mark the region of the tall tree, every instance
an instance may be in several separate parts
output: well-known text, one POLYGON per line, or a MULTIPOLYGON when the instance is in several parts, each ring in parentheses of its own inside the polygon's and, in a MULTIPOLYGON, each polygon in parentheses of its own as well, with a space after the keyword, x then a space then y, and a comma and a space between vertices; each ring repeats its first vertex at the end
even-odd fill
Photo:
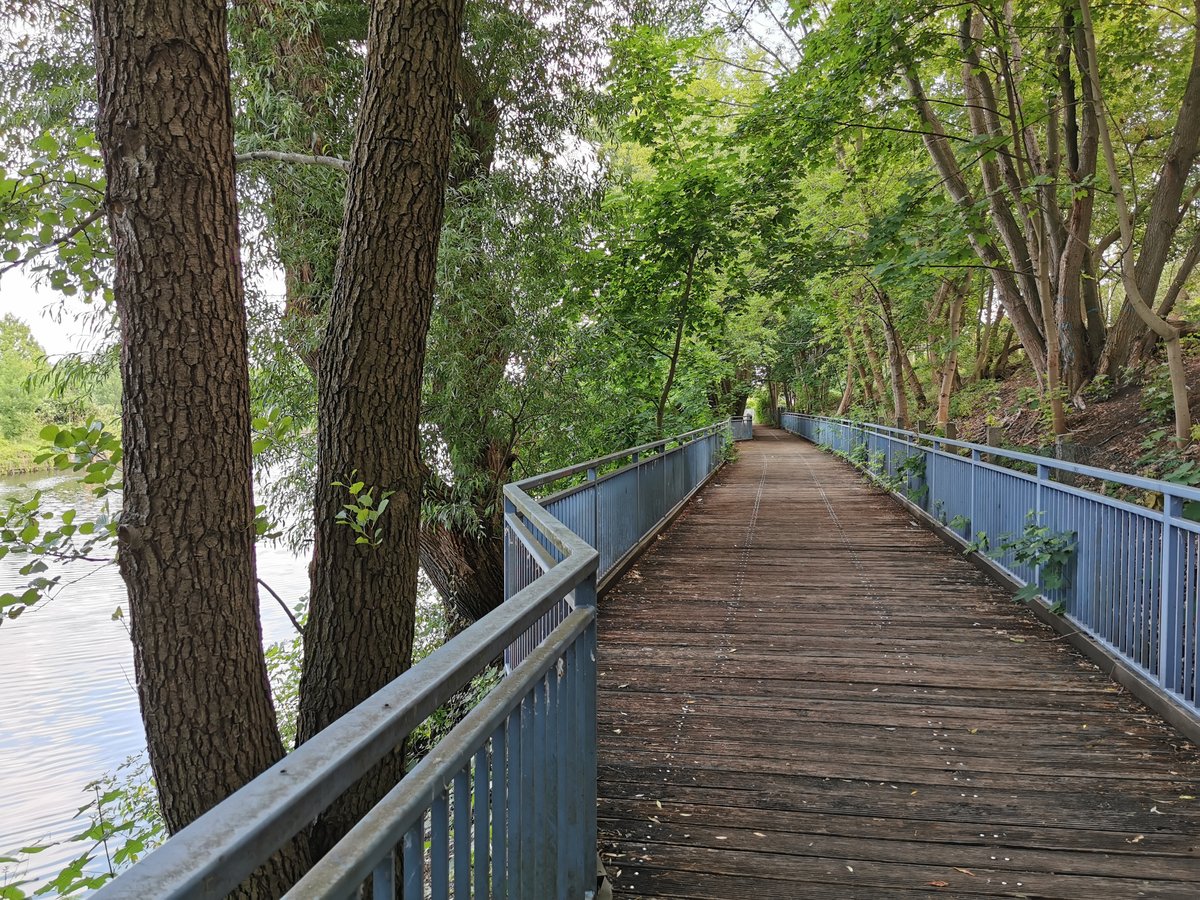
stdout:
POLYGON ((246 328, 235 187, 225 3, 189 0, 175 4, 94 0, 92 7, 99 92, 98 132, 107 176, 106 206, 115 259, 114 296, 121 319, 125 493, 118 536, 120 569, 128 590, 138 691, 164 819, 172 831, 183 827, 284 755, 267 684, 256 595, 246 328))
MULTIPOLYGON (((305 741, 403 672, 410 665, 415 617, 422 474, 418 428, 425 343, 432 306, 454 111, 452 88, 464 0, 380 0, 372 6, 363 91, 352 156, 341 245, 319 368, 318 453, 310 615, 306 628, 298 739, 305 741), (347 504, 370 510, 364 519, 344 516, 347 504)), ((324 850, 404 775, 401 749, 364 778, 316 824, 315 850, 324 850)))

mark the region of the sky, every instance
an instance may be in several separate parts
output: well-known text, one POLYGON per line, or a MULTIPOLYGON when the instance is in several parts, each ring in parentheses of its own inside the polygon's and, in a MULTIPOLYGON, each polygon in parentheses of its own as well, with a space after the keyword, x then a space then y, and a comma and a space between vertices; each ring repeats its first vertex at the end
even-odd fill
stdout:
MULTIPOLYGON (((0 317, 10 313, 27 324, 52 362, 66 354, 98 349, 97 341, 89 328, 89 319, 93 309, 79 300, 67 297, 47 287, 34 284, 19 267, 0 276, 0 317)), ((282 273, 274 269, 254 273, 255 286, 267 297, 281 304, 284 290, 282 273)))
POLYGON ((0 276, 0 316, 11 314, 26 323, 50 358, 55 359, 65 354, 94 348, 94 340, 88 331, 86 321, 76 319, 77 315, 89 309, 84 303, 65 297, 45 287, 40 288, 31 282, 19 268, 0 276), (51 311, 64 311, 63 315, 57 317, 50 315, 51 311))

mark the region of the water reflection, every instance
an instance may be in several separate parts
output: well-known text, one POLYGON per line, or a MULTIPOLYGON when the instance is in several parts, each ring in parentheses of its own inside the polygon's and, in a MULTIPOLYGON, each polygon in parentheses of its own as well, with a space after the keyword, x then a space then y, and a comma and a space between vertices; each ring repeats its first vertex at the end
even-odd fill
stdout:
MULTIPOLYGON (((82 789, 90 781, 115 768, 128 756, 144 751, 145 741, 133 680, 132 652, 125 622, 112 620, 113 610, 126 604, 124 586, 114 565, 74 563, 64 568, 66 585, 54 600, 29 610, 17 620, 6 620, 0 628, 0 854, 31 842, 63 839, 82 830, 87 823, 73 816, 93 796, 82 789)), ((0 498, 37 489, 44 490, 47 510, 78 509, 81 517, 98 512, 99 501, 59 474, 0 479, 0 498)), ((259 575, 284 598, 292 603, 307 590, 306 561, 279 547, 259 546, 259 575)), ((295 631, 278 604, 263 591, 261 603, 264 638, 268 643, 291 637, 295 631)), ((25 875, 38 880, 54 873, 80 852, 78 846, 54 847, 34 857, 25 875)), ((17 570, 28 560, 10 555, 0 560, 0 592, 25 582, 17 570)))

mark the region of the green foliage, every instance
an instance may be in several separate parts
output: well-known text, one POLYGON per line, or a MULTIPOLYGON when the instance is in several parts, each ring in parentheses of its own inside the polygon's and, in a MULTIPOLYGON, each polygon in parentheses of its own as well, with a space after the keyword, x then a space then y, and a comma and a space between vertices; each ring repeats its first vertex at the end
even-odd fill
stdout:
POLYGON ((1174 413, 1173 395, 1167 366, 1165 364, 1155 369, 1142 387, 1141 396, 1141 404, 1146 411, 1155 421, 1164 422, 1172 420, 1174 413))
POLYGON ((333 486, 345 488, 348 499, 336 515, 337 523, 350 528, 356 536, 355 544, 378 546, 383 540, 383 525, 380 521, 389 504, 389 499, 395 491, 368 486, 362 481, 357 479, 357 469, 351 473, 349 482, 335 481, 333 486))
POLYGON ((988 553, 990 549, 990 541, 987 532, 982 530, 974 533, 972 539, 964 548, 964 554, 975 553, 988 553))
POLYGON ((1011 553, 1015 563, 1038 568, 1038 580, 1028 584, 1016 593, 1015 599, 1023 601, 1031 600, 1046 592, 1069 586, 1067 568, 1074 554, 1077 544, 1075 532, 1054 532, 1047 526, 1039 524, 1039 514, 1030 510, 1023 532, 1019 536, 1005 535, 997 548, 996 553, 1011 553))
POLYGON ((7 871, 15 876, 0 887, 0 899, 20 900, 33 896, 66 896, 97 889, 163 842, 167 835, 158 804, 148 760, 142 755, 127 758, 116 770, 85 786, 83 790, 89 798, 75 816, 89 823, 82 831, 63 841, 49 844, 34 843, 0 856, 0 881, 7 871), (46 883, 36 888, 17 874, 28 858, 54 846, 77 846, 79 854, 46 883))
POLYGON ((0 624, 4 617, 15 619, 30 606, 54 594, 64 576, 61 569, 52 575, 48 561, 83 560, 97 562, 109 562, 115 545, 117 521, 108 508, 107 497, 120 489, 120 441, 99 422, 86 425, 68 429, 52 425, 44 427, 39 437, 51 445, 38 454, 38 462, 51 462, 55 469, 74 472, 95 496, 106 499, 101 512, 91 519, 79 519, 76 509, 67 509, 56 515, 42 509, 42 495, 38 491, 24 498, 11 497, 0 510, 0 559, 12 553, 30 558, 19 570, 20 575, 29 579, 24 587, 0 593, 0 624))

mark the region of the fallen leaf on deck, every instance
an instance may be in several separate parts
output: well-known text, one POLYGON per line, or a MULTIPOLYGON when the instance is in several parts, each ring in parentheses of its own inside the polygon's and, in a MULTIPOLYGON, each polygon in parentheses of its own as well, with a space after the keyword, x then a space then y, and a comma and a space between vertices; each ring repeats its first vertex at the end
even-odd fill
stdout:
POLYGON ((949 885, 949 883, 945 881, 930 881, 926 883, 931 886, 938 887, 945 887, 949 885))
POLYGON ((971 877, 975 877, 974 873, 968 869, 959 867, 953 867, 956 871, 971 877))

